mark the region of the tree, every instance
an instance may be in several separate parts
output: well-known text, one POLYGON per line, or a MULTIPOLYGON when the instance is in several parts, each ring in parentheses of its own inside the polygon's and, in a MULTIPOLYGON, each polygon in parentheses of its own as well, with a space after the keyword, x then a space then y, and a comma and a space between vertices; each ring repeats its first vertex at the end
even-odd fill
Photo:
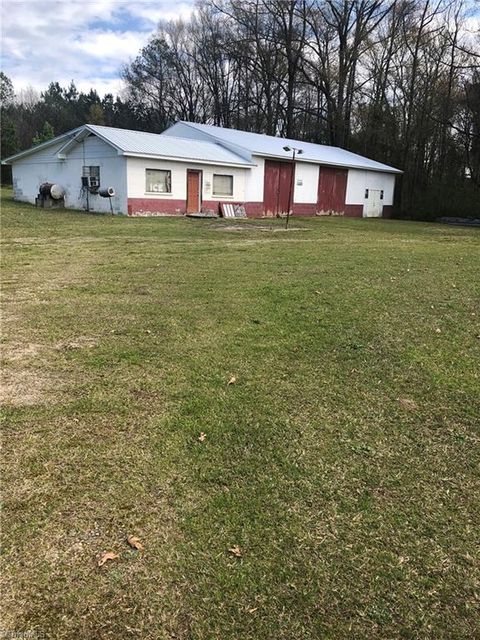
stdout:
POLYGON ((13 102, 14 96, 14 90, 12 82, 10 78, 2 71, 0 71, 0 104, 4 107, 8 107, 13 102))
POLYGON ((50 123, 46 121, 43 126, 41 133, 36 135, 33 139, 32 144, 37 145, 47 141, 55 137, 54 129, 50 123))
POLYGON ((87 119, 88 123, 92 124, 103 125, 105 124, 105 118, 103 108, 101 103, 95 103, 90 106, 87 119))

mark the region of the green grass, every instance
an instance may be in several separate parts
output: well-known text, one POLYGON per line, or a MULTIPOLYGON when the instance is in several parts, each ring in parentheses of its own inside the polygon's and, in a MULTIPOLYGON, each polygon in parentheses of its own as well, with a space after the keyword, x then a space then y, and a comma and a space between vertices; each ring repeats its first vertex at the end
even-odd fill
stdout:
POLYGON ((478 636, 479 604, 479 329, 480 234, 473 229, 382 220, 294 219, 288 233, 278 221, 223 222, 182 219, 131 219, 42 210, 12 202, 7 194, 3 202, 3 366, 4 372, 3 467, 3 628, 51 639, 295 640, 300 639, 470 639, 478 636), (138 535, 146 549, 138 553, 127 546, 125 536, 138 535), (96 563, 105 550, 120 556, 99 569, 96 563), (240 559, 227 551, 237 544, 243 551, 240 559))

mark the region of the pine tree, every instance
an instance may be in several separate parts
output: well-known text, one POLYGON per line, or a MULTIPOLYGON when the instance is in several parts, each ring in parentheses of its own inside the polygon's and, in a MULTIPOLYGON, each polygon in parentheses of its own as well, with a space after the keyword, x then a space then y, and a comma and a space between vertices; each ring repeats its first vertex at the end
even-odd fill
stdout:
POLYGON ((40 144, 49 140, 55 137, 54 129, 50 123, 46 121, 43 126, 43 128, 40 134, 37 133, 33 139, 33 144, 35 145, 40 144))

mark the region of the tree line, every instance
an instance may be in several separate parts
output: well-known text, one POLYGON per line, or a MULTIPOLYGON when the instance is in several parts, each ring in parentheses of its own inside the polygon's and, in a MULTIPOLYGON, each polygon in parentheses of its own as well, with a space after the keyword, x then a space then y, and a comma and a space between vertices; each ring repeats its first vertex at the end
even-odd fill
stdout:
POLYGON ((42 131, 46 122, 56 134, 88 121, 159 132, 178 119, 194 121, 340 146, 397 167, 405 172, 397 190, 396 210, 399 215, 428 218, 443 215, 480 216, 480 34, 471 32, 474 3, 464 0, 201 0, 188 20, 162 21, 152 38, 133 61, 121 70, 125 88, 122 98, 79 93, 73 84, 66 89, 53 82, 34 105, 11 98, 6 121, 12 123, 12 144, 27 148, 35 137, 52 134, 51 130, 42 131))

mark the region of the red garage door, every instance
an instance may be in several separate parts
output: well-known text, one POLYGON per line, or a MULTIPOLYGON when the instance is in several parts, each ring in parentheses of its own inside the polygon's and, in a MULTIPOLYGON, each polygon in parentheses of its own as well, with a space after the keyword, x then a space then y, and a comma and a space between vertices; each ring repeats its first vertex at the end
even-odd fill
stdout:
POLYGON ((321 166, 320 169, 318 189, 317 208, 318 211, 332 211, 340 213, 345 211, 345 205, 347 181, 347 177, 348 173, 346 169, 329 168, 321 166))
POLYGON ((266 215, 273 215, 286 214, 290 207, 290 195, 293 167, 291 163, 280 162, 265 160, 264 185, 264 211, 266 215))

